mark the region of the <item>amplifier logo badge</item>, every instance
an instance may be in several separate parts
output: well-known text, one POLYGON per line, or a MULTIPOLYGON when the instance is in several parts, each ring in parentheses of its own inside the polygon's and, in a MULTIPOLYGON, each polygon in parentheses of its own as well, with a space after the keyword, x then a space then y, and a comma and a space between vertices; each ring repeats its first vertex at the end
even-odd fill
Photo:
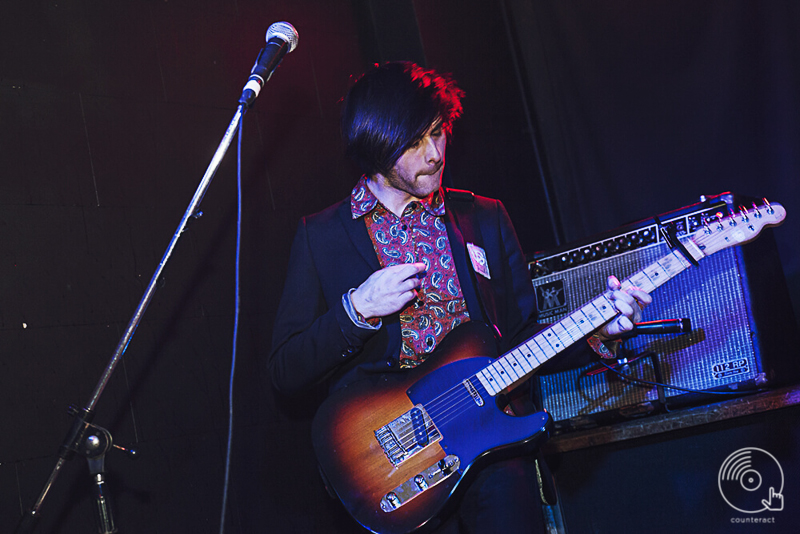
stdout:
POLYGON ((567 300, 565 284, 563 280, 554 280, 554 281, 542 284, 534 287, 539 315, 538 319, 540 320, 567 312, 567 300))
POLYGON ((745 358, 714 364, 712 368, 712 374, 714 378, 718 380, 740 374, 749 374, 750 370, 747 359, 745 358))

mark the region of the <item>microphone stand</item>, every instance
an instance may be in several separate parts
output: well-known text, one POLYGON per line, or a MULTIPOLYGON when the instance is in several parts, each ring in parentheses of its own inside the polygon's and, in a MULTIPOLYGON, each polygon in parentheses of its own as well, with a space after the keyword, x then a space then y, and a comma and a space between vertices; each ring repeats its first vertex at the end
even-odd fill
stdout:
POLYGON ((240 103, 183 217, 126 328, 111 358, 85 407, 81 409, 70 407, 73 423, 59 449, 57 462, 34 505, 21 518, 14 532, 18 534, 31 533, 38 522, 42 505, 66 461, 77 453, 87 458, 94 485, 93 489, 100 534, 111 534, 117 531, 105 488, 104 455, 113 447, 126 451, 133 458, 137 452, 114 445, 111 434, 105 429, 92 424, 96 406, 118 363, 125 351, 154 295, 158 280, 190 218, 199 216, 198 208, 235 134, 248 107, 245 103, 240 103))

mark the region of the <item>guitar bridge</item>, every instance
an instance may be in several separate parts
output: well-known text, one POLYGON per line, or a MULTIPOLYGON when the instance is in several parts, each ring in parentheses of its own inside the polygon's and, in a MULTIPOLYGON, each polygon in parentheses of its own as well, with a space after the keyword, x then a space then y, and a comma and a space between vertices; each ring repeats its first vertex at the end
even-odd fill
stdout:
POLYGON ((373 433, 391 464, 396 467, 428 446, 441 440, 441 434, 421 404, 416 406, 373 433))

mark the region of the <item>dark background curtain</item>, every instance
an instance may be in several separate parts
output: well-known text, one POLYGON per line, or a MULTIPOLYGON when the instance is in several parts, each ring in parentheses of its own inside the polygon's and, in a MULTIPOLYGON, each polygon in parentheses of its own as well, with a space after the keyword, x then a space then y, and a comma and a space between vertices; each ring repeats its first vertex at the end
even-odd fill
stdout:
MULTIPOLYGON (((7 0, 0 3, 0 400, 0 522, 5 530, 36 499, 55 461, 53 456, 69 427, 68 404, 85 405, 225 130, 268 25, 286 19, 299 28, 300 44, 280 67, 244 120, 242 312, 236 380, 234 452, 228 532, 350 532, 353 526, 319 483, 309 444, 309 423, 316 399, 289 403, 273 394, 263 369, 292 235, 298 218, 345 196, 359 176, 342 156, 338 133, 339 100, 355 76, 376 60, 411 59, 453 74, 467 92, 466 108, 447 153, 450 185, 504 200, 527 253, 546 249, 698 201, 699 196, 729 191, 773 199, 788 207, 788 222, 775 232, 796 308, 800 283, 797 231, 799 153, 797 4, 777 1, 655 2, 302 0, 173 1, 7 0)), ((235 157, 229 152, 202 205, 203 214, 184 233, 142 323, 98 405, 95 422, 111 431, 116 442, 139 449, 136 462, 113 450, 107 457, 108 482, 122 532, 203 532, 218 528, 227 422, 227 392, 231 354, 236 206, 235 157)), ((70 460, 43 507, 42 532, 82 532, 94 530, 85 461, 70 460)))
MULTIPOLYGON (((800 158, 800 112, 798 96, 800 45, 795 37, 800 6, 791 2, 539 2, 513 2, 515 26, 530 87, 557 205, 562 215, 566 241, 576 240, 600 228, 606 229, 696 202, 700 196, 730 191, 744 195, 775 198, 790 206, 797 199, 800 158)), ((789 277, 797 288, 796 232, 789 227, 777 233, 789 277)))

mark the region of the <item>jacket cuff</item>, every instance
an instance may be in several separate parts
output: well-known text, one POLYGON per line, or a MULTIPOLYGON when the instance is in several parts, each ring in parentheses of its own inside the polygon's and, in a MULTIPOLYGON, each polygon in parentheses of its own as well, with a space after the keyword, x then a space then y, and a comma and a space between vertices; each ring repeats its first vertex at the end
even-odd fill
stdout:
POLYGON ((342 296, 342 303, 346 313, 353 323, 355 325, 361 328, 372 330, 379 330, 382 325, 382 321, 380 318, 366 319, 357 311, 352 303, 351 295, 356 289, 352 288, 342 296))
POLYGON ((365 343, 376 334, 381 325, 375 328, 371 327, 367 328, 359 326, 351 317, 346 308, 345 299, 343 295, 342 302, 342 306, 335 307, 335 316, 341 333, 345 343, 341 355, 346 358, 361 352, 365 343))

